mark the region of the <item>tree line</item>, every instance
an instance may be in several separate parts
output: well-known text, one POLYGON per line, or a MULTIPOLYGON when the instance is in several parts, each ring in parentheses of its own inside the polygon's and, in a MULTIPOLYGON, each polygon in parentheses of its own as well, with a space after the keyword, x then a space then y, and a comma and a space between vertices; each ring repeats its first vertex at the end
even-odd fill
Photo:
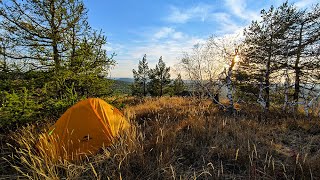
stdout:
MULTIPOLYGON (((261 91, 260 102, 268 112, 270 107, 272 96, 270 92, 274 84, 280 84, 281 88, 275 89, 284 96, 282 101, 284 110, 290 107, 297 109, 299 104, 304 105, 306 115, 308 115, 309 109, 314 98, 319 99, 319 90, 320 51, 320 7, 318 3, 309 9, 298 9, 293 5, 286 2, 277 8, 271 7, 268 11, 264 10, 261 11, 262 20, 260 22, 254 21, 244 32, 245 38, 243 48, 244 62, 241 69, 248 69, 250 66, 251 80, 262 83, 260 87, 261 91)), ((246 82, 250 79, 242 79, 242 82, 246 82)))
POLYGON ((140 62, 139 60, 138 70, 133 69, 133 73, 134 81, 132 85, 132 94, 136 96, 144 97, 148 95, 155 96, 162 96, 166 94, 171 95, 179 95, 185 90, 185 86, 180 74, 178 74, 177 78, 173 82, 170 78, 170 67, 165 67, 167 66, 160 56, 159 60, 154 69, 150 69, 148 65, 147 59, 147 55, 145 54, 140 62))
POLYGON ((227 96, 229 103, 226 108, 234 109, 233 106, 234 99, 250 102, 255 102, 259 104, 264 112, 268 112, 271 107, 281 106, 284 111, 297 111, 299 106, 304 107, 305 114, 308 115, 312 106, 316 106, 319 101, 320 95, 320 89, 319 85, 320 77, 320 5, 316 4, 307 9, 298 9, 292 4, 286 2, 276 8, 272 6, 267 10, 262 10, 260 20, 253 21, 248 27, 244 29, 244 37, 240 38, 236 36, 210 37, 205 44, 195 46, 191 53, 187 53, 181 58, 180 67, 186 72, 186 76, 193 81, 193 85, 205 93, 209 94, 213 101, 217 103, 214 95, 221 92, 223 86, 227 91, 227 96))

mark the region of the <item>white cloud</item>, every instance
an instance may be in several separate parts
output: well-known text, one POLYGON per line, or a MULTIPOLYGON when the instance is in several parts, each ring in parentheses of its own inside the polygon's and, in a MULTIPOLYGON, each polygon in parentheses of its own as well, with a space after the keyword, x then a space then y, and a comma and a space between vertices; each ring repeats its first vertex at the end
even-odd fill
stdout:
POLYGON ((229 8, 232 13, 240 17, 243 17, 244 15, 243 13, 246 6, 246 1, 244 0, 225 0, 225 5, 226 3, 227 8, 229 8))
POLYGON ((239 25, 232 19, 231 15, 223 12, 219 12, 215 13, 210 14, 210 18, 212 22, 216 22, 218 24, 215 26, 215 30, 214 34, 217 35, 231 34, 236 33, 238 34, 242 32, 244 28, 244 26, 243 25, 239 25))
MULTIPOLYGON (((214 9, 212 5, 202 4, 188 8, 182 9, 184 8, 171 7, 171 12, 167 18, 166 16, 166 20, 171 23, 185 23, 193 20, 213 22, 217 23, 215 26, 216 31, 212 33, 219 34, 229 34, 235 31, 239 32, 243 30, 244 26, 237 23, 232 15, 233 15, 246 21, 256 20, 260 19, 259 12, 253 12, 248 9, 246 4, 246 0, 224 0, 225 5, 228 11, 219 12, 214 9)), ((178 38, 181 34, 178 34, 173 35, 178 38)), ((170 31, 171 34, 174 34, 176 32, 170 31)))
POLYGON ((121 51, 124 47, 124 45, 117 43, 106 42, 108 43, 104 45, 103 46, 102 48, 106 50, 108 55, 112 54, 113 52, 117 52, 117 53, 121 52, 121 51))
POLYGON ((174 40, 175 39, 182 39, 184 36, 185 35, 181 32, 174 32, 172 36, 174 40))
POLYGON ((259 13, 259 11, 255 12, 256 11, 252 11, 247 8, 247 4, 246 0, 225 0, 225 4, 227 9, 229 9, 229 12, 233 14, 242 19, 247 20, 256 20, 260 18, 259 13))
POLYGON ((187 35, 177 31, 173 28, 163 27, 156 33, 148 32, 153 35, 161 39, 149 38, 142 42, 130 42, 120 50, 122 53, 115 52, 119 55, 115 59, 117 64, 111 71, 111 77, 132 77, 132 69, 136 69, 138 64, 139 60, 141 60, 144 54, 147 54, 147 59, 150 68, 154 68, 161 55, 166 65, 172 67, 178 63, 180 58, 184 52, 190 52, 195 44, 205 42, 207 37, 205 38, 195 37, 191 37, 187 35))
POLYGON ((134 41, 127 41, 125 46, 119 51, 123 53, 115 52, 120 56, 116 57, 118 64, 112 71, 113 72, 112 77, 132 77, 132 68, 136 69, 139 61, 141 60, 144 54, 147 54, 147 60, 149 64, 149 67, 153 68, 158 61, 159 57, 162 56, 164 61, 168 66, 173 67, 179 62, 179 58, 183 55, 184 52, 191 52, 195 44, 199 43, 203 43, 207 40, 208 36, 204 37, 194 36, 189 35, 177 29, 170 25, 172 23, 181 28, 181 25, 177 25, 176 23, 186 23, 192 21, 208 21, 208 26, 213 27, 215 35, 222 36, 228 34, 239 35, 240 38, 245 24, 235 21, 234 16, 248 22, 260 16, 259 15, 247 9, 246 0, 235 1, 237 0, 224 0, 225 5, 229 7, 227 11, 219 12, 210 5, 202 4, 188 8, 179 8, 171 6, 169 15, 164 19, 169 23, 169 26, 154 28, 144 28, 134 35, 140 36, 144 40, 134 41))
POLYGON ((152 40, 156 41, 162 39, 177 39, 175 40, 181 39, 185 37, 184 33, 177 31, 173 28, 171 27, 164 27, 160 28, 160 30, 155 32, 153 32, 149 33, 154 35, 152 35, 152 40))
POLYGON ((312 5, 317 3, 319 1, 317 0, 301 0, 299 1, 298 1, 294 4, 299 8, 306 8, 312 5))
POLYGON ((180 9, 174 6, 171 7, 169 16, 167 17, 166 18, 167 21, 173 23, 185 23, 193 19, 200 19, 201 21, 205 21, 208 17, 213 8, 211 5, 205 4, 201 4, 188 8, 184 9, 180 8, 180 9))
POLYGON ((166 38, 170 35, 175 31, 173 28, 168 27, 164 27, 159 30, 159 31, 154 34, 154 38, 157 39, 166 38))
MULTIPOLYGON (((202 22, 207 21, 211 21, 211 17, 215 15, 216 13, 220 14, 219 13, 214 11, 216 10, 212 5, 208 4, 198 4, 200 5, 193 6, 189 8, 180 8, 173 6, 171 6, 169 15, 165 18, 168 22, 173 23, 186 23, 193 20, 202 21, 202 22)), ((260 18, 259 13, 259 11, 253 11, 247 8, 247 0, 224 0, 225 10, 229 13, 234 15, 244 20, 256 20, 260 18)), ((314 0, 304 0, 307 1, 316 1, 314 0)))
MULTIPOLYGON (((141 60, 144 54, 147 54, 147 59, 150 68, 154 68, 159 59, 160 56, 163 56, 163 59, 166 64, 174 69, 174 66, 181 60, 179 60, 185 52, 190 53, 192 50, 195 44, 200 43, 200 44, 206 42, 208 36, 202 37, 196 36, 192 36, 179 31, 172 27, 162 27, 158 28, 150 28, 146 31, 142 32, 141 36, 143 40, 135 41, 127 41, 125 45, 116 45, 121 49, 117 49, 116 53, 119 55, 114 58, 118 63, 115 67, 111 72, 111 77, 132 77, 132 69, 136 69, 138 64, 139 60, 141 60)), ((219 36, 227 34, 241 34, 243 27, 236 25, 231 19, 230 15, 223 13, 215 13, 210 16, 212 21, 217 21, 219 25, 217 32, 219 36)), ((174 76, 175 72, 171 71, 172 75, 174 76)), ((117 44, 110 44, 115 45, 117 44)))
POLYGON ((169 22, 180 23, 184 23, 189 20, 191 16, 190 14, 181 12, 178 8, 174 7, 171 8, 171 13, 167 19, 169 22))
POLYGON ((115 59, 117 64, 111 69, 111 72, 109 76, 113 78, 114 77, 132 77, 132 69, 137 67, 135 67, 137 63, 136 61, 133 61, 131 57, 122 58, 118 58, 116 57, 115 59))
POLYGON ((160 56, 163 56, 163 60, 170 66, 172 66, 178 62, 177 58, 181 56, 183 52, 188 52, 193 48, 194 44, 203 42, 206 40, 205 39, 194 37, 190 37, 188 38, 183 40, 169 39, 166 40, 161 43, 153 41, 145 42, 146 43, 140 46, 134 47, 133 47, 129 54, 130 57, 133 57, 139 55, 138 59, 140 60, 141 59, 143 54, 147 54, 147 58, 151 66, 155 65, 157 63, 160 56))

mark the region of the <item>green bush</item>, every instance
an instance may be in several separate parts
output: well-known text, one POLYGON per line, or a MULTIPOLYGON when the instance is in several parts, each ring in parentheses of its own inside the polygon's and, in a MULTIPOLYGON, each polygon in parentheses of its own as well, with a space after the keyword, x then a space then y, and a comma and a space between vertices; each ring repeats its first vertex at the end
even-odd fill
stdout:
POLYGON ((69 87, 65 85, 62 87, 64 87, 60 94, 60 98, 57 98, 54 92, 55 88, 53 88, 52 84, 47 85, 46 84, 42 90, 44 99, 43 100, 44 107, 44 111, 41 113, 48 117, 55 119, 59 118, 66 110, 82 98, 77 95, 79 94, 75 91, 74 84, 73 82, 70 87, 69 87))
POLYGON ((33 97, 34 93, 32 90, 27 90, 25 87, 21 89, 23 90, 8 92, 6 91, 2 92, 2 96, 0 110, 0 126, 1 128, 8 125, 19 124, 35 121, 40 113, 40 109, 42 108, 42 105, 37 102, 33 97))

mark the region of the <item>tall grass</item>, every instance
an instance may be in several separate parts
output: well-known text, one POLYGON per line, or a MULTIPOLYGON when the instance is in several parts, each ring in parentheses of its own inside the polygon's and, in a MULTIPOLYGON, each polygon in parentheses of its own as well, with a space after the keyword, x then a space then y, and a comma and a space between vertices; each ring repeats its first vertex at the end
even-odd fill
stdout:
POLYGON ((39 128, 35 125, 31 125, 5 136, 11 143, 2 143, 3 163, 7 165, 1 170, 4 178, 55 179, 65 178, 70 179, 293 179, 315 179, 320 178, 320 123, 316 120, 292 119, 279 116, 264 123, 257 120, 259 116, 254 107, 247 107, 242 105, 239 116, 228 116, 206 101, 199 101, 195 99, 171 97, 149 98, 140 101, 129 97, 121 103, 128 104, 124 110, 132 125, 131 129, 120 137, 112 146, 102 149, 100 153, 86 158, 80 161, 53 160, 38 153, 34 148, 39 136, 39 128))

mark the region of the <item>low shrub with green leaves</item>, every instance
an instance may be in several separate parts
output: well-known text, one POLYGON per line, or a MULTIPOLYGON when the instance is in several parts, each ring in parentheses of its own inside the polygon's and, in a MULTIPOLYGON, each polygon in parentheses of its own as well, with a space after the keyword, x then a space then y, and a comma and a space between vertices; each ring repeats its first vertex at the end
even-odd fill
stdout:
POLYGON ((10 92, 4 91, 2 94, 1 104, 0 109, 0 127, 3 127, 7 125, 18 124, 35 121, 39 115, 40 113, 40 109, 44 106, 40 104, 39 104, 35 98, 34 97, 34 92, 25 88, 21 88, 23 89, 21 90, 10 92))

